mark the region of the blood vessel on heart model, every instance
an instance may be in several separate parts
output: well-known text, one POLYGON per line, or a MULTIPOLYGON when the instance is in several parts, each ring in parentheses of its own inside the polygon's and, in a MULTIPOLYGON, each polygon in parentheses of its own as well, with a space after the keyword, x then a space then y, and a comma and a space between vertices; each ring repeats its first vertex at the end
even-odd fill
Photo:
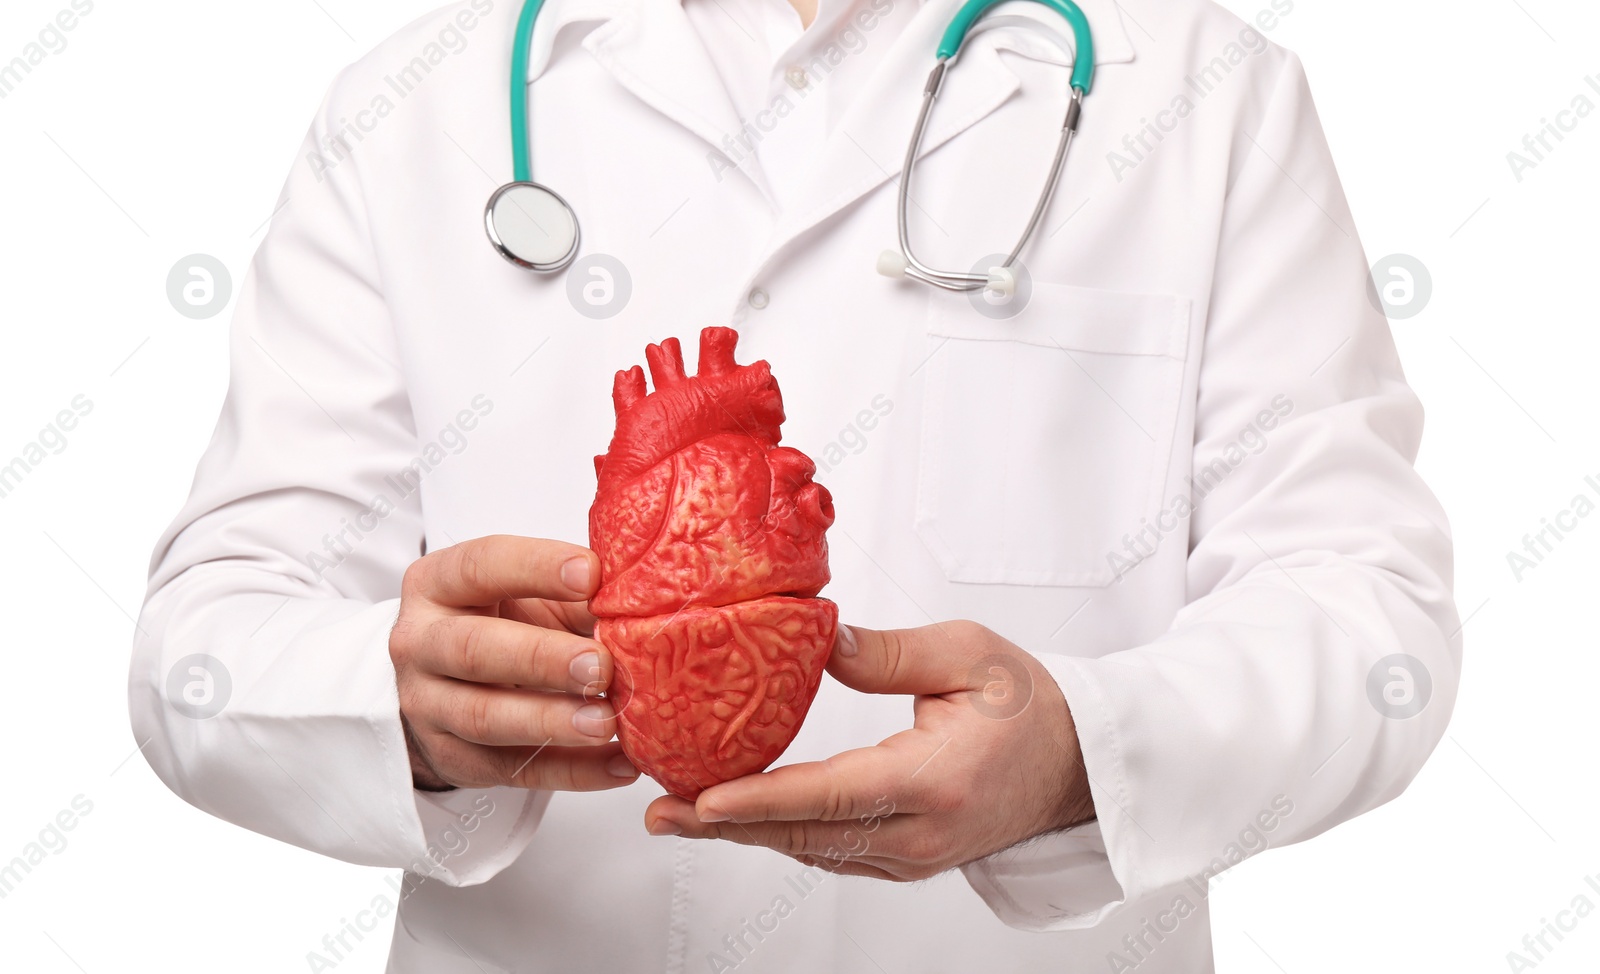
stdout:
POLYGON ((598 490, 590 514, 590 544, 600 558, 603 582, 589 606, 598 619, 595 634, 617 663, 610 693, 619 716, 619 739, 630 760, 675 795, 692 800, 708 786, 769 767, 793 740, 817 691, 835 637, 837 607, 816 595, 829 579, 825 531, 834 521, 831 495, 814 481, 815 464, 801 451, 778 445, 784 414, 781 395, 766 361, 738 366, 733 357, 738 334, 727 327, 702 330, 697 375, 687 376, 677 338, 645 349, 655 391, 649 393, 640 367, 617 372, 613 392, 617 428, 606 454, 595 457, 598 490))

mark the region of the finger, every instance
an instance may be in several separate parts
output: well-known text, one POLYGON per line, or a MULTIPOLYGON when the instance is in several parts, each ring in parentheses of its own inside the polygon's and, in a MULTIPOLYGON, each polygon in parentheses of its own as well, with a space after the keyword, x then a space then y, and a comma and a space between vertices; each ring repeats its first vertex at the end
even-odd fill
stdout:
POLYGON ((839 861, 833 861, 818 857, 802 855, 791 857, 804 866, 840 875, 863 877, 896 882, 904 881, 904 877, 894 874, 879 864, 868 861, 851 859, 839 861))
POLYGON ((609 741, 616 731, 615 713, 609 701, 587 701, 570 695, 492 687, 448 679, 432 679, 417 690, 418 698, 410 711, 414 714, 425 714, 430 725, 471 743, 495 746, 544 745, 597 745, 609 741))
POLYGON ((655 799, 646 809, 645 820, 646 830, 653 835, 679 835, 682 830, 678 822, 696 819, 694 804, 683 799, 669 794, 655 799))
POLYGON ((510 684, 522 687, 591 695, 603 692, 610 682, 612 666, 609 653, 596 641, 565 632, 487 616, 443 616, 433 623, 413 662, 424 671, 482 684, 510 684))
POLYGON ((659 800, 646 811, 651 834, 680 836, 697 839, 716 838, 740 844, 767 848, 789 856, 804 864, 831 872, 904 882, 930 878, 953 865, 948 837, 940 834, 927 816, 901 816, 873 829, 825 822, 797 823, 701 823, 691 820, 678 824, 688 804, 672 798, 680 806, 667 806, 666 813, 659 813, 659 800))
POLYGON ((701 821, 761 822, 766 821, 844 821, 885 817, 897 811, 918 812, 929 810, 921 788, 909 776, 915 765, 907 766, 910 748, 880 745, 843 752, 827 760, 785 766, 765 773, 749 775, 708 788, 695 802, 695 812, 701 821))
POLYGON ((448 783, 461 787, 490 787, 507 785, 535 790, 562 791, 595 791, 623 786, 637 779, 640 773, 627 759, 618 743, 589 747, 486 747, 446 736, 432 756, 437 773, 448 783))
MULTIPOLYGON (((825 822, 799 822, 709 823, 698 821, 687 802, 668 796, 653 803, 646 810, 646 829, 656 835, 675 834, 694 839, 721 839, 743 845, 764 847, 791 856, 810 855, 834 861, 852 860, 869 855, 880 855, 876 845, 889 830, 876 826, 870 831, 859 823, 825 822)), ((911 821, 902 820, 908 830, 911 821)))
POLYGON ((497 535, 466 541, 432 553, 414 563, 405 580, 436 604, 454 607, 492 607, 507 599, 542 598, 563 601, 584 601, 596 590, 599 574, 598 557, 589 549, 563 542, 506 535, 497 535))
POLYGON ((845 685, 862 692, 904 694, 939 694, 973 689, 982 685, 983 661, 1005 655, 1010 644, 973 622, 953 621, 912 629, 880 631, 841 625, 827 671, 845 685))
POLYGON ((586 636, 592 636, 596 619, 585 602, 565 602, 531 598, 505 600, 500 604, 498 612, 499 617, 547 628, 558 629, 586 636))

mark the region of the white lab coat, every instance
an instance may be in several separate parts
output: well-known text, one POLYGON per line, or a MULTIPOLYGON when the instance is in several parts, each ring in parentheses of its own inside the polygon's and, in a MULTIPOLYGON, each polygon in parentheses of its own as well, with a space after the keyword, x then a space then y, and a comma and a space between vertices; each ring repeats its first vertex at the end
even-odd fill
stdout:
MULTIPOLYGON (((569 199, 583 224, 583 254, 610 254, 628 268, 631 299, 609 320, 580 315, 569 293, 600 278, 530 275, 493 255, 481 227, 484 199, 510 172, 505 90, 515 2, 479 0, 425 16, 340 75, 313 127, 237 302, 229 396, 187 504, 157 548, 131 674, 132 724, 156 773, 189 803, 243 826, 347 861, 412 869, 390 960, 392 972, 561 971, 1203 971, 1211 968, 1205 877, 1255 851, 1307 838, 1398 795, 1442 736, 1459 677, 1445 515, 1412 469, 1422 415, 1366 290, 1366 263, 1297 59, 1278 46, 1240 44, 1241 21, 1197 0, 1081 0, 1096 32, 1098 73, 1061 189, 1025 258, 1032 300, 1009 320, 980 316, 965 297, 875 275, 874 256, 894 243, 896 178, 933 50, 957 0, 928 0, 887 48, 814 160, 812 181, 779 217, 754 167, 730 169, 717 153, 741 127, 675 0, 550 0, 541 20, 532 99, 535 175, 569 199), (609 441, 611 375, 665 336, 691 340, 708 323, 740 329, 739 360, 770 359, 788 406, 784 440, 816 458, 837 506, 828 590, 846 622, 883 629, 970 617, 1042 658, 1074 710, 1099 820, 914 885, 825 876, 762 848, 647 836, 641 822, 654 782, 598 794, 412 791, 387 643, 403 568, 421 552, 493 532, 584 541, 595 454, 609 441), (225 707, 200 720, 168 704, 169 671, 192 653, 221 661, 232 682, 225 707), (1369 670, 1403 652, 1431 677, 1431 700, 1413 717, 1384 716, 1368 694, 1369 670), (466 50, 430 47, 454 24, 466 50)), ((931 262, 963 268, 1010 246, 1033 204, 1063 109, 1066 71, 1017 30, 984 33, 945 87, 913 186, 913 237, 931 262)), ((785 762, 821 758, 909 727, 910 700, 848 692, 829 679, 785 762)))

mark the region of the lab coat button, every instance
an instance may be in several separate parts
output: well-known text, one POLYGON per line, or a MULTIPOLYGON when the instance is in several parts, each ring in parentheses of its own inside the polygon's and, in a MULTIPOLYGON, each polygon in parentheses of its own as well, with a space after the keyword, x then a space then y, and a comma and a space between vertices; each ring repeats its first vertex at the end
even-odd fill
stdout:
POLYGON ((796 90, 803 90, 809 87, 810 80, 804 67, 797 65, 793 65, 786 70, 785 77, 788 84, 796 90))
POLYGON ((751 290, 747 297, 748 302, 751 307, 757 310, 761 310, 768 306, 770 299, 768 293, 760 287, 756 287, 751 290))

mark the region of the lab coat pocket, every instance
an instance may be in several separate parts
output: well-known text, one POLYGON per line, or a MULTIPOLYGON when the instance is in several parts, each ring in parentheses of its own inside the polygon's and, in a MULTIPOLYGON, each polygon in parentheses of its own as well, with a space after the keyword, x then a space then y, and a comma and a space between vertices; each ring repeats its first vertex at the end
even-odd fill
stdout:
POLYGON ((1118 576, 1111 555, 1157 511, 1173 445, 1189 338, 1190 300, 1169 295, 1123 293, 1034 281, 1030 303, 1015 317, 999 321, 977 313, 960 295, 936 295, 929 328, 916 521, 917 532, 952 582, 1104 587, 1118 576))

